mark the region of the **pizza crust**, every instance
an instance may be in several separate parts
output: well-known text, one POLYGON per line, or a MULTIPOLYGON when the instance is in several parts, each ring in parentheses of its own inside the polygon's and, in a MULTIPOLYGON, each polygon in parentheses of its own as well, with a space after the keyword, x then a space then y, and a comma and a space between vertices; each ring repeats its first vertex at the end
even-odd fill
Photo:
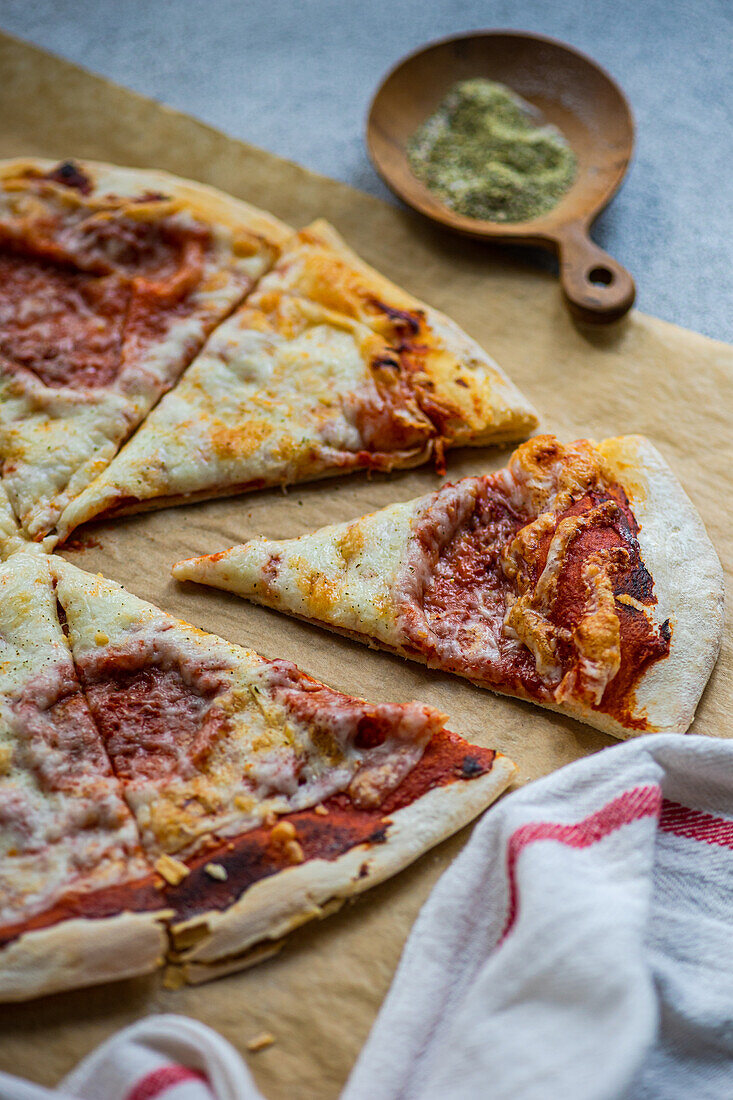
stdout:
MULTIPOLYGON (((640 527, 639 538, 642 558, 653 578, 657 603, 653 610, 658 624, 669 618, 673 630, 669 657, 653 665, 637 685, 635 694, 639 712, 645 713, 650 726, 664 732, 684 732, 692 722, 698 702, 717 659, 722 641, 724 617, 724 580, 722 566, 696 510, 659 451, 643 436, 627 436, 603 441, 598 447, 626 492, 640 527)), ((619 727, 616 736, 631 737, 637 732, 619 727)))
POLYGON ((154 971, 163 963, 168 943, 164 921, 172 916, 172 910, 139 913, 124 912, 113 917, 96 919, 70 919, 47 928, 26 932, 0 949, 0 1002, 16 1002, 81 986, 87 986, 134 977, 154 971))
POLYGON ((447 316, 403 290, 368 265, 351 249, 327 221, 319 218, 300 233, 303 239, 327 247, 360 276, 366 288, 379 298, 400 309, 422 312, 439 345, 449 354, 449 361, 431 363, 426 367, 433 388, 431 392, 437 401, 457 410, 460 416, 460 426, 450 428, 449 446, 486 446, 516 440, 530 434, 539 422, 537 412, 488 353, 447 316), (455 384, 460 375, 460 385, 455 384))
POLYGON ((302 924, 316 917, 322 918, 348 899, 392 876, 472 820, 505 790, 517 770, 507 758, 498 753, 490 772, 473 780, 459 781, 432 790, 413 803, 388 816, 391 823, 383 844, 360 844, 332 861, 315 859, 287 869, 254 884, 226 911, 210 911, 170 927, 176 961, 185 968, 195 964, 196 981, 204 980, 202 968, 212 966, 211 976, 216 977, 222 964, 233 970, 250 964, 252 949, 263 950, 269 941, 277 941, 302 924))
MULTIPOLYGON (((193 214, 210 223, 217 223, 233 230, 246 226, 281 247, 292 237, 294 230, 267 212, 200 182, 178 177, 165 171, 118 166, 105 162, 79 159, 79 166, 90 173, 95 191, 100 194, 110 193, 122 197, 139 195, 142 189, 169 195, 187 206, 193 214)), ((35 158, 18 158, 0 161, 0 182, 29 170, 47 174, 59 164, 59 159, 35 158)))

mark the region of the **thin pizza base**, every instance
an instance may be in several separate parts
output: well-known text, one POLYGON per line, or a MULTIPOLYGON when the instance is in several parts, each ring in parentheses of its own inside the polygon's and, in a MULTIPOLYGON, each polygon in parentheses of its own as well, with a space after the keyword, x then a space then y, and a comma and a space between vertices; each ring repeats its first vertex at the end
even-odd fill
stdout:
MULTIPOLYGON (((636 729, 574 698, 557 706, 508 689, 502 692, 572 717, 622 739, 655 730, 683 733, 689 726, 720 649, 723 621, 723 578, 720 563, 699 516, 666 462, 644 437, 630 436, 603 441, 598 447, 627 496, 640 526, 639 539, 641 556, 653 578, 657 601, 652 614, 658 623, 671 619, 674 640, 668 659, 651 667, 635 685, 635 716, 642 718, 647 729, 636 729)), ((281 542, 257 539, 219 554, 177 563, 172 572, 176 578, 214 585, 348 637, 438 668, 415 649, 402 646, 392 587, 405 558, 411 529, 428 497, 402 504, 392 505, 359 520, 323 528, 313 534, 281 542), (263 582, 263 572, 272 554, 279 556, 279 576, 287 579, 275 585, 263 582)), ((461 673, 479 686, 496 690, 493 684, 461 673)), ((444 522, 451 523, 449 504, 444 522)))
MULTIPOLYGON (((482 812, 508 785, 516 769, 504 756, 477 747, 443 730, 443 715, 417 704, 369 704, 334 692, 282 662, 272 662, 176 620, 97 575, 86 573, 61 559, 36 553, 17 555, 4 565, 9 646, 19 630, 24 653, 3 714, 19 745, 26 729, 13 719, 15 693, 36 683, 39 651, 48 665, 57 653, 98 729, 117 786, 138 828, 124 852, 100 879, 94 850, 84 862, 72 860, 47 901, 26 905, 28 875, 44 873, 45 848, 31 847, 28 865, 8 878, 6 900, 12 912, 15 884, 21 883, 21 898, 4 929, 7 940, 0 948, 0 1001, 18 1001, 63 990, 147 974, 168 962, 182 979, 201 982, 267 957, 287 932, 390 876, 482 812), (213 710, 227 706, 228 721, 210 752, 199 757, 192 747, 182 774, 184 819, 196 796, 209 815, 199 830, 187 828, 182 846, 176 827, 176 774, 129 770, 130 735, 134 736, 135 688, 127 703, 98 703, 95 666, 86 664, 90 654, 102 654, 102 677, 121 690, 128 672, 178 670, 183 682, 200 686, 213 710), (236 775, 256 777, 258 740, 267 773, 264 792, 251 799, 260 817, 224 784, 220 806, 213 787, 197 791, 195 779, 217 776, 212 760, 231 737, 236 740, 240 723, 246 756, 236 775), (303 741, 297 722, 305 723, 316 769, 325 761, 326 786, 296 786, 307 798, 286 808, 292 780, 277 737, 287 745, 303 741), (329 713, 345 733, 341 759, 328 738, 329 713), (97 706, 123 716, 109 735, 97 706), (289 692, 316 699, 316 712, 302 712, 289 692), (274 832, 288 822, 284 836, 300 838, 294 853, 274 832), (360 753, 356 773, 342 770, 351 751, 360 753), (149 828, 151 808, 163 812, 162 829, 149 828), (30 637, 26 626, 29 593, 36 610, 30 637), (415 759, 413 742, 424 746, 415 759), (186 792, 192 769, 195 785, 186 792)), ((143 698, 146 728, 168 710, 177 717, 172 746, 185 755, 186 708, 176 695, 161 697, 155 680, 143 698)), ((50 711, 41 735, 55 754, 54 773, 63 779, 68 758, 66 731, 50 711)), ((87 830, 97 804, 72 780, 69 801, 85 798, 83 823, 87 830)), ((32 692, 43 714, 57 702, 41 677, 32 692)), ((94 842, 105 858, 110 849, 108 821, 103 818, 94 842)), ((163 740, 160 731, 146 751, 159 752, 163 740)))
POLYGON ((115 916, 95 919, 76 918, 45 928, 24 933, 0 949, 0 1003, 21 1001, 78 987, 95 985, 148 974, 163 965, 169 942, 165 922, 172 915, 170 909, 153 912, 123 912, 115 916))
POLYGON ((400 872, 423 854, 470 822, 504 791, 514 776, 517 768, 505 757, 497 755, 490 772, 467 783, 455 783, 429 791, 415 802, 388 815, 390 823, 384 844, 356 846, 334 860, 313 859, 255 883, 234 905, 224 911, 210 911, 170 927, 176 962, 185 967, 196 963, 200 980, 202 966, 234 965, 239 958, 246 967, 251 952, 281 938, 307 921, 333 912, 335 906, 400 872))
POLYGON ((253 884, 228 909, 207 911, 180 922, 171 908, 147 912, 124 912, 107 918, 76 918, 24 933, 0 949, 0 1003, 21 1001, 82 986, 90 986, 152 973, 167 964, 165 984, 200 984, 257 964, 276 953, 289 933, 312 919, 322 919, 336 911, 344 902, 395 875, 477 817, 508 787, 517 769, 505 756, 498 753, 489 772, 478 778, 433 789, 413 803, 390 814, 384 842, 376 845, 358 844, 333 860, 313 858, 302 864, 286 868, 253 884))

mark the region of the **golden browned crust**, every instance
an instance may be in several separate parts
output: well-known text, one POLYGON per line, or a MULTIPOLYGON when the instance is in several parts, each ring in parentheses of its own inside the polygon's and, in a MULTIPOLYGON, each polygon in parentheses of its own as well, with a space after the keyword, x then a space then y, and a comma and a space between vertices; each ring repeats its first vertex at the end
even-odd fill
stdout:
POLYGON ((133 977, 154 971, 162 964, 168 943, 164 920, 172 916, 171 909, 155 912, 124 912, 112 917, 96 919, 72 919, 41 929, 26 932, 0 949, 0 1002, 20 1001, 81 986, 86 986, 133 977))
MULTIPOLYGON (((74 162, 91 178, 94 190, 92 194, 100 195, 108 193, 132 196, 146 192, 157 193, 169 196, 185 207, 196 217, 210 224, 218 224, 235 231, 244 227, 282 248, 295 231, 270 214, 207 185, 158 170, 122 167, 103 162, 80 160, 74 162)), ((53 170, 61 162, 44 158, 18 158, 0 161, 0 183, 4 187, 10 180, 43 175, 53 170)))

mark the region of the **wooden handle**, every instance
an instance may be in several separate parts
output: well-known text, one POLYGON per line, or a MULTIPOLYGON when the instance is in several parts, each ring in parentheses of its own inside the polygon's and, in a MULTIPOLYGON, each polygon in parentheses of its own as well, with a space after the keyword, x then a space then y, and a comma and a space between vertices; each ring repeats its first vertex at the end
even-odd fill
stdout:
POLYGON ((576 222, 563 227, 558 236, 561 285, 570 311, 577 320, 593 324, 613 322, 621 318, 631 307, 635 298, 635 285, 630 273, 589 238, 587 224, 576 222))

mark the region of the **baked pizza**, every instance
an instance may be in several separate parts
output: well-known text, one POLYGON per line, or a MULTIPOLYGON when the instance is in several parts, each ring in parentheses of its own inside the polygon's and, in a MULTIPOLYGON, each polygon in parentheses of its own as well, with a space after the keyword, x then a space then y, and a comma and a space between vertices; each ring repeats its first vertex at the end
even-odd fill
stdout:
POLYGON ((0 163, 0 458, 2 478, 15 513, 27 538, 40 540, 53 529, 64 508, 105 467, 120 446, 198 352, 210 331, 238 305, 270 266, 293 232, 273 217, 207 187, 159 172, 98 164, 24 159, 0 163))
POLYGON ((421 499, 393 505, 350 523, 337 524, 293 540, 273 541, 260 538, 211 556, 179 562, 172 571, 177 578, 212 585, 462 676, 482 686, 568 714, 619 737, 660 730, 686 731, 718 654, 722 631, 723 586, 721 566, 697 513, 663 458, 645 438, 634 436, 565 445, 544 434, 518 447, 505 470, 448 484, 421 499))
POLYGON ((205 348, 110 465, 65 509, 57 528, 61 539, 90 519, 360 470, 383 470, 416 465, 433 457, 441 468, 445 448, 522 439, 536 426, 536 413, 488 355, 445 316, 408 295, 361 262, 327 223, 319 221, 294 236, 242 307, 215 331, 205 348))
POLYGON ((248 964, 273 951, 286 932, 393 874, 480 813, 509 783, 515 768, 503 755, 468 743, 445 729, 443 715, 417 703, 368 703, 328 688, 285 661, 271 661, 174 619, 101 577, 83 572, 58 557, 20 551, 0 566, 0 852, 0 1000, 18 1000, 75 986, 151 972, 168 959, 171 980, 199 981, 248 964))

